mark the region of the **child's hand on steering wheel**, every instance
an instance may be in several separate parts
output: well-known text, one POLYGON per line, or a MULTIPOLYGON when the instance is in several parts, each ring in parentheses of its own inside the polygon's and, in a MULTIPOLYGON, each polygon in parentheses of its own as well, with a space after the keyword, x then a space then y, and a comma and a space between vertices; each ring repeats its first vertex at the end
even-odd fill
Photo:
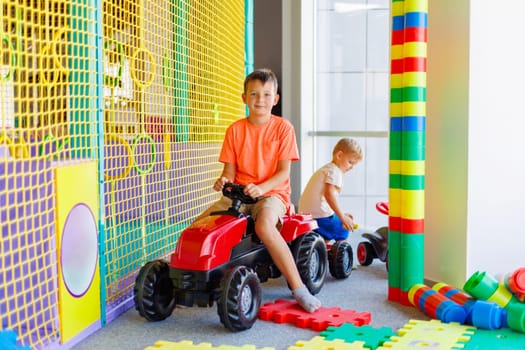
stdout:
POLYGON ((245 185, 244 192, 245 194, 255 199, 256 199, 264 194, 263 193, 259 186, 256 185, 252 183, 245 185))
POLYGON ((214 190, 219 192, 222 191, 223 188, 226 183, 231 182, 228 178, 224 177, 220 177, 220 178, 216 180, 213 186, 213 188, 214 190))

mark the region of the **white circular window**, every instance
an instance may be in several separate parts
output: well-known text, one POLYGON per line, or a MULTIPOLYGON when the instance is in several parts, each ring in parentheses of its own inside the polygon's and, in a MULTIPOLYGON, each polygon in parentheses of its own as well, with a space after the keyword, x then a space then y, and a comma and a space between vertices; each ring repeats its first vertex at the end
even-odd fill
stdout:
POLYGON ((87 205, 80 203, 71 209, 65 222, 63 230, 60 250, 63 279, 67 289, 74 296, 79 297, 86 293, 92 282, 96 269, 98 257, 98 248, 97 225, 93 213, 87 205))

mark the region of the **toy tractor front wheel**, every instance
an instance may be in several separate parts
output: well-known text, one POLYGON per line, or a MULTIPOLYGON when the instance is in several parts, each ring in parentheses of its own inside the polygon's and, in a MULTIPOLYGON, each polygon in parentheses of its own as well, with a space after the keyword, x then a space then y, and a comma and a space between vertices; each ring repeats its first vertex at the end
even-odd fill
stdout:
POLYGON ((328 268, 327 249, 323 238, 318 234, 314 232, 308 232, 292 242, 292 253, 302 280, 312 295, 318 294, 324 284, 326 275, 328 268))
POLYGON ((367 266, 371 264, 373 260, 376 256, 375 251, 373 246, 370 242, 366 241, 359 243, 357 249, 357 255, 359 263, 363 266, 367 266))
POLYGON ((345 279, 349 277, 352 271, 353 265, 353 251, 351 245, 346 241, 338 241, 332 245, 328 253, 329 267, 330 272, 333 277, 337 279, 345 279))
POLYGON ((221 282, 220 288, 221 292, 217 304, 217 311, 219 315, 221 323, 227 328, 233 331, 241 331, 251 328, 257 318, 261 303, 261 288, 257 275, 252 269, 242 266, 237 266, 227 271, 221 282))
POLYGON ((134 289, 134 301, 135 307, 139 314, 149 321, 160 321, 165 319, 171 315, 176 304, 173 292, 173 285, 169 275, 169 267, 166 261, 159 260, 155 260, 145 264, 140 270, 136 278, 134 289))

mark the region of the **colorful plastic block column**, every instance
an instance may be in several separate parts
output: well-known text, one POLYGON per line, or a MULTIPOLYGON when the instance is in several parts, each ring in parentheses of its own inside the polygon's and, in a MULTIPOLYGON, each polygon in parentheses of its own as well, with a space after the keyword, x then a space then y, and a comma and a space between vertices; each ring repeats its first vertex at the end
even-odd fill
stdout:
POLYGON ((466 313, 464 308, 442 294, 423 284, 416 284, 410 288, 408 295, 409 301, 415 306, 422 310, 428 316, 446 323, 455 322, 464 323, 466 318, 466 313))
POLYGON ((464 307, 466 314, 466 318, 465 323, 483 329, 498 329, 504 326, 507 326, 507 311, 495 303, 478 300, 473 299, 471 296, 458 289, 444 283, 437 283, 431 288, 464 307))
POLYGON ((389 279, 388 299, 409 306, 408 291, 413 285, 423 283, 424 251, 424 194, 426 107, 426 66, 428 11, 428 0, 392 0, 391 88, 390 113, 391 117, 390 138, 389 243, 389 279))

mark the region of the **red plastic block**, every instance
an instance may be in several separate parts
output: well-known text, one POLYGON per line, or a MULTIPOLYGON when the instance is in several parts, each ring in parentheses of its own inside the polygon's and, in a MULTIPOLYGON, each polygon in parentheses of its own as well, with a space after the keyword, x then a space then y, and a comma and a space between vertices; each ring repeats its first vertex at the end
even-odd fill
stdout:
POLYGON ((263 320, 270 321, 277 323, 290 323, 300 328, 309 328, 315 331, 322 331, 331 326, 339 326, 345 323, 350 323, 359 326, 370 323, 372 315, 368 312, 358 312, 351 310, 343 310, 337 307, 328 308, 322 307, 312 313, 310 313, 302 309, 297 302, 279 299, 272 303, 263 304, 259 311, 259 318, 263 320))

